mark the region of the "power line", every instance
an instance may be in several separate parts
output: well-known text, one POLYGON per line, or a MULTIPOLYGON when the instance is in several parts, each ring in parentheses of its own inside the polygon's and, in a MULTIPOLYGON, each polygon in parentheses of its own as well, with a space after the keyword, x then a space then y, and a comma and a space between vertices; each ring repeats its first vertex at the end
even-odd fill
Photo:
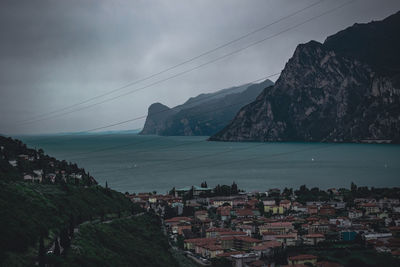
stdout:
MULTIPOLYGON (((214 97, 225 93, 225 91, 221 90, 214 93, 211 93, 207 96, 205 96, 199 99, 195 100, 192 101, 191 104, 204 101, 205 100, 214 98, 214 97)), ((247 82, 248 86, 246 89, 251 86, 254 85, 258 85, 254 83, 256 83, 263 80, 267 80, 267 79, 280 74, 280 72, 265 76, 249 82, 247 82)), ((114 126, 130 122, 135 121, 146 118, 148 116, 146 115, 142 115, 131 119, 116 123, 112 126, 114 126)), ((98 130, 102 129, 103 127, 99 127, 97 128, 92 129, 85 131, 81 131, 80 133, 92 132, 98 130)), ((163 109, 161 110, 153 113, 152 115, 157 115, 169 110, 170 109, 163 109)), ((38 141, 42 141, 48 139, 49 139, 45 137, 38 141)), ((109 136, 113 134, 111 134, 106 134, 102 136, 109 136)), ((106 126, 104 128, 113 127, 111 126, 106 126)), ((71 141, 74 138, 70 138, 71 141)))
MULTIPOLYGON (((73 157, 77 155, 82 155, 99 152, 105 151, 117 148, 128 147, 126 146, 134 145, 151 142, 152 141, 160 138, 161 137, 156 137, 156 138, 145 140, 142 142, 134 142, 122 145, 113 146, 105 148, 90 151, 78 153, 76 154, 64 156, 62 157, 73 157)), ((216 112, 216 111, 243 104, 249 102, 248 100, 246 101, 241 101, 228 105, 209 110, 193 116, 191 116, 191 119, 203 116, 205 114, 216 112)), ((204 141, 194 141, 196 142, 185 143, 173 146, 162 148, 160 149, 163 149, 177 146, 188 145, 200 142, 206 142, 204 141)), ((208 119, 210 120, 201 121, 201 123, 204 123, 214 120, 212 119, 208 119)), ((146 152, 150 150, 144 150, 140 151, 139 152, 146 152)), ((85 157, 83 158, 74 158, 77 159, 82 159, 87 158, 85 157)), ((135 151, 136 154, 139 151, 135 151)))
MULTIPOLYGON (((136 120, 144 118, 146 116, 141 116, 132 119, 116 123, 100 127, 92 129, 87 130, 86 132, 95 131, 101 129, 108 128, 114 126, 123 124, 136 120)), ((311 20, 324 15, 332 12, 337 9, 342 7, 350 3, 350 2, 354 2, 354 0, 350 1, 349 1, 339 6, 329 10, 319 15, 314 17, 307 20, 302 23, 303 24, 311 20)), ((273 76, 278 74, 274 74, 270 76, 273 76)), ((267 78, 265 77, 266 78, 261 78, 263 79, 267 78)), ((204 99, 201 100, 204 101, 204 99)), ((262 79, 257 79, 260 80, 262 79)), ((298 24, 300 25, 302 24, 298 24)), ((294 27, 297 27, 298 25, 297 26, 294 27)))
POLYGON ((285 16, 279 19, 247 33, 235 39, 229 41, 223 44, 211 49, 204 52, 198 55, 183 61, 175 65, 169 67, 161 71, 137 80, 117 88, 105 93, 92 97, 80 102, 58 109, 49 112, 43 113, 20 122, 23 123, 33 120, 38 121, 37 119, 46 116, 73 108, 92 101, 114 93, 139 83, 150 79, 164 73, 196 60, 204 56, 226 47, 230 45, 246 38, 256 33, 266 29, 271 26, 296 15, 306 10, 322 3, 325 0, 321 0, 314 3, 296 11, 285 16))
MULTIPOLYGON (((254 46, 273 38, 291 30, 299 27, 311 21, 328 14, 333 12, 357 0, 350 0, 340 5, 326 11, 316 16, 314 16, 300 23, 287 28, 277 33, 252 43, 248 45, 221 56, 192 68, 176 74, 167 78, 158 81, 137 89, 129 91, 125 93, 112 98, 107 99, 76 110, 74 110, 57 115, 52 117, 58 117, 85 109, 107 102, 112 101, 118 98, 134 93, 152 86, 166 81, 182 75, 190 72, 210 64, 233 55, 254 46)), ((86 131, 95 131, 97 130, 111 127, 130 122, 131 120, 121 122, 117 123, 108 125, 101 127, 88 130, 86 131)))
MULTIPOLYGON (((322 13, 316 16, 310 18, 302 22, 277 33, 260 40, 252 43, 246 46, 224 55, 213 60, 202 64, 196 67, 177 74, 164 80, 167 80, 189 72, 209 64, 227 57, 256 45, 277 36, 291 30, 301 26, 313 20, 333 12, 342 7, 349 4, 356 0, 350 0, 336 7, 322 13)), ((85 132, 89 132, 107 128, 127 123, 133 121, 131 120, 124 121, 108 125, 87 130, 85 132)), ((131 91, 119 96, 118 97, 127 95, 137 91, 148 87, 148 86, 137 89, 136 91, 131 91)), ((274 76, 278 74, 273 74, 270 76, 274 76)))

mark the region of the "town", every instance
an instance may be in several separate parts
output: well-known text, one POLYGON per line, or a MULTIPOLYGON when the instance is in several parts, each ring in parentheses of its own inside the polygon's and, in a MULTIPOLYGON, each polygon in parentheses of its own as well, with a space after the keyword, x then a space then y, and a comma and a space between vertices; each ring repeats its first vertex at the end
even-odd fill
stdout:
POLYGON ((366 266, 362 260, 385 262, 398 260, 400 256, 400 205, 399 198, 400 190, 396 188, 378 188, 358 187, 353 182, 350 189, 332 188, 325 191, 317 188, 308 189, 304 184, 297 190, 286 188, 282 190, 275 188, 269 189, 264 192, 244 192, 234 183, 230 186, 224 185, 211 188, 204 182, 199 186, 191 186, 172 190, 166 195, 153 193, 125 194, 134 202, 139 204, 149 212, 154 212, 161 217, 172 246, 201 265, 246 267, 265 266, 317 266, 321 267, 340 266, 366 266))

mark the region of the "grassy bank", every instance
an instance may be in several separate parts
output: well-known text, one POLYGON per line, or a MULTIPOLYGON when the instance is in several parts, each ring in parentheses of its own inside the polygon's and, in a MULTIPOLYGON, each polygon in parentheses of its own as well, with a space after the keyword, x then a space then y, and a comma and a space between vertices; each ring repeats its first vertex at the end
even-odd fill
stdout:
POLYGON ((56 236, 59 236, 62 230, 74 228, 80 223, 98 218, 105 218, 107 214, 126 214, 132 211, 132 203, 121 193, 108 189, 97 186, 85 187, 81 187, 64 184, 47 185, 41 184, 21 182, 8 182, 0 181, 0 265, 5 266, 25 266, 30 265, 37 260, 40 236, 44 237, 44 244, 46 248, 51 244, 56 236))
POLYGON ((90 224, 82 225, 78 233, 72 243, 71 247, 66 256, 63 266, 139 266, 144 267, 149 266, 178 266, 180 265, 169 250, 169 245, 167 239, 162 233, 159 220, 155 215, 147 214, 136 217, 114 220, 108 223, 90 224))

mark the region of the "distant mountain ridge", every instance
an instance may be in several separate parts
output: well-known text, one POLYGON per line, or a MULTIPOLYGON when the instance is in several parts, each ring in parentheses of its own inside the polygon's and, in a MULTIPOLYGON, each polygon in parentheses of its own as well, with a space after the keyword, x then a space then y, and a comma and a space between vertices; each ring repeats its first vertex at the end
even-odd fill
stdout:
POLYGON ((150 106, 148 110, 148 115, 143 129, 139 134, 146 135, 183 136, 209 136, 217 132, 227 125, 241 107, 253 101, 261 92, 266 87, 273 85, 273 81, 266 80, 258 84, 246 84, 239 86, 220 90, 214 93, 204 94, 199 95, 188 100, 183 104, 170 108, 160 103, 155 103, 150 106))
POLYGON ((217 141, 305 141, 328 142, 369 142, 378 140, 385 142, 400 143, 400 12, 381 21, 354 25, 327 38, 323 44, 313 41, 298 46, 273 87, 265 89, 254 102, 242 108, 229 125, 209 139, 217 141))

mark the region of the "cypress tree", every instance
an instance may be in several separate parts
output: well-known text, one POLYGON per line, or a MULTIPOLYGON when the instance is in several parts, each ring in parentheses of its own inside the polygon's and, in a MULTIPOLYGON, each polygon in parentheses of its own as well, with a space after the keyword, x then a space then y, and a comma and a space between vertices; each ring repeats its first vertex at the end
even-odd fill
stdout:
POLYGON ((40 267, 44 267, 45 265, 45 253, 44 244, 43 235, 41 232, 40 236, 39 243, 38 260, 39 264, 40 267))
POLYGON ((57 237, 55 241, 55 244, 54 253, 57 257, 58 256, 60 255, 60 249, 58 237, 57 237))

